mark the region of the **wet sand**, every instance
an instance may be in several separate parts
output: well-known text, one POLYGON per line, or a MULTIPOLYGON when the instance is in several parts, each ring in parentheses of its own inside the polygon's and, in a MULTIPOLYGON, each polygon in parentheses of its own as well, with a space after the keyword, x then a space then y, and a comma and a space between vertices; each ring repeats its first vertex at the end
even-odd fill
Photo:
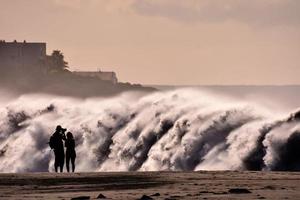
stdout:
POLYGON ((220 171, 218 172, 132 172, 110 173, 77 173, 73 174, 61 173, 63 174, 47 173, 11 174, 0 174, 0 199, 66 199, 64 200, 81 197, 87 199, 96 199, 102 193, 102 198, 118 200, 132 199, 140 199, 144 195, 144 199, 166 200, 193 199, 300 199, 300 173, 284 172, 238 172, 220 171))

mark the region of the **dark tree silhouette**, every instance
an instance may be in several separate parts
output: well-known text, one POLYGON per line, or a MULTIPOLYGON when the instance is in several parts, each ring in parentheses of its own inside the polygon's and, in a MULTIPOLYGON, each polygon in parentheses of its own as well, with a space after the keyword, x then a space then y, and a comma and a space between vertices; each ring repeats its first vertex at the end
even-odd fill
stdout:
POLYGON ((50 71, 55 71, 57 72, 66 71, 68 67, 68 63, 64 60, 64 56, 62 52, 58 50, 54 50, 51 55, 47 57, 47 61, 49 68, 50 71))

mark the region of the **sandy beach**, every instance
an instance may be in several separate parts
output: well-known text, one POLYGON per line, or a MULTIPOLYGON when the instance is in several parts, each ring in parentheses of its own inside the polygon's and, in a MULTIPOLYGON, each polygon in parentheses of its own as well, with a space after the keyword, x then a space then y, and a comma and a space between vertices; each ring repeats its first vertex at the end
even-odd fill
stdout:
POLYGON ((155 199, 159 200, 184 199, 300 199, 300 173, 284 172, 231 172, 227 171, 211 172, 200 172, 132 172, 110 173, 80 173, 70 174, 64 173, 60 174, 50 173, 7 174, 0 174, 0 199, 73 199, 118 199, 155 199))

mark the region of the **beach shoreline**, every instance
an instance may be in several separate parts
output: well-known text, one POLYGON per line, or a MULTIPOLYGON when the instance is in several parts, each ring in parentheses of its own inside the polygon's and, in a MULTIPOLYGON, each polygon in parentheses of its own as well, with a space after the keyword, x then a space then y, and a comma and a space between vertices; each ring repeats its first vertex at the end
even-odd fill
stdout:
POLYGON ((110 172, 88 173, 69 173, 48 173, 0 174, 0 199, 69 199, 81 197, 83 198, 97 199, 98 196, 108 199, 140 199, 145 195, 153 199, 295 199, 300 198, 300 173, 296 172, 258 172, 236 171, 201 171, 197 172, 110 172))

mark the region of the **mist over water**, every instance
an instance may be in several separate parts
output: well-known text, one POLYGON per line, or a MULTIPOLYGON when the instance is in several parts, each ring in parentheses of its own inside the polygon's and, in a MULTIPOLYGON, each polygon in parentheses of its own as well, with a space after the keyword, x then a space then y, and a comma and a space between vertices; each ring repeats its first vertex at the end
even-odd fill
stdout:
POLYGON ((145 171, 168 170, 295 170, 300 171, 300 110, 288 111, 270 109, 265 105, 261 105, 257 102, 243 102, 237 99, 193 89, 181 89, 170 91, 154 93, 144 96, 133 93, 124 94, 113 98, 91 98, 86 100, 64 97, 40 95, 25 95, 13 100, 0 101, 0 172, 30 172, 53 171, 54 156, 48 144, 49 138, 59 123, 74 134, 77 146, 76 171, 145 171))

